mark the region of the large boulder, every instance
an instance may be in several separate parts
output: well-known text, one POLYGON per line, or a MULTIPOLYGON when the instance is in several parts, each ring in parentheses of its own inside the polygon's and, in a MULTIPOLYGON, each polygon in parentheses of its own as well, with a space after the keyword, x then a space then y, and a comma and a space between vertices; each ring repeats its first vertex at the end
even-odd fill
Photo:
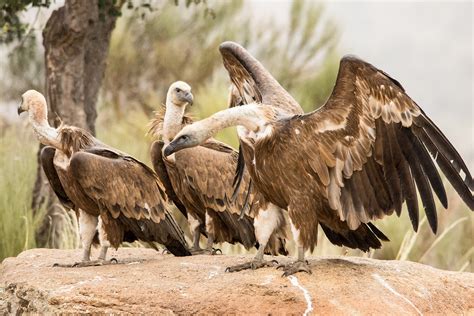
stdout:
MULTIPOLYGON (((224 272, 227 266, 251 260, 251 255, 228 256, 224 255, 184 257, 164 255, 150 249, 136 248, 122 248, 110 254, 123 263, 121 264, 79 268, 64 268, 52 267, 54 263, 71 263, 82 256, 80 250, 64 250, 34 249, 23 252, 18 257, 5 259, 0 267, 0 313, 15 313, 19 312, 48 313, 112 313, 209 314, 303 314, 307 312, 315 314, 465 314, 474 313, 474 274, 443 271, 425 265, 403 261, 385 261, 354 257, 309 257, 313 274, 300 273, 294 276, 282 277, 282 272, 274 268, 228 273, 224 272)), ((281 262, 288 262, 290 258, 278 257, 281 262)))

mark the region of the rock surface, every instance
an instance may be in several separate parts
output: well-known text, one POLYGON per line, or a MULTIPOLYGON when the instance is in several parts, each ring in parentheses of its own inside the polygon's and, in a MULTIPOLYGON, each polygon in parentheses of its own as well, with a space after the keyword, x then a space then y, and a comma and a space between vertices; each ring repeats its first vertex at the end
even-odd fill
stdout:
MULTIPOLYGON (((78 268, 63 268, 51 267, 55 263, 71 263, 80 258, 81 250, 64 250, 34 249, 23 252, 18 257, 5 259, 0 267, 0 314, 22 312, 47 313, 94 313, 225 314, 316 314, 467 314, 474 313, 474 274, 443 271, 427 266, 410 262, 386 261, 353 257, 327 257, 309 258, 313 274, 302 273, 287 278, 281 277, 281 271, 271 268, 233 273, 224 273, 226 266, 249 261, 252 256, 200 256, 179 258, 140 248, 122 248, 110 254, 125 264, 78 268)), ((289 258, 279 257, 280 262, 288 262, 289 258)))

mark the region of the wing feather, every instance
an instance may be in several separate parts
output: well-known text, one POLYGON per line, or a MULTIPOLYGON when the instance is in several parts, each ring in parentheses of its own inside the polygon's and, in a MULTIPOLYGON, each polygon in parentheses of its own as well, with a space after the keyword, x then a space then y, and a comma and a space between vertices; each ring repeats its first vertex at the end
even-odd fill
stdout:
POLYGON ((425 131, 415 129, 417 134, 431 153, 441 170, 448 180, 451 183, 462 199, 469 207, 471 210, 474 209, 474 200, 472 197, 472 190, 469 185, 473 181, 469 179, 470 174, 466 172, 466 176, 465 180, 462 179, 458 171, 445 154, 441 152, 439 148, 434 142, 426 133, 425 131))
POLYGON ((170 200, 172 200, 175 205, 186 218, 187 216, 187 210, 175 192, 168 174, 162 155, 162 150, 164 145, 163 141, 159 140, 154 142, 151 147, 151 158, 154 170, 165 187, 165 191, 170 200))
POLYGON ((176 163, 176 171, 181 174, 181 178, 186 177, 187 181, 187 185, 180 187, 182 193, 196 196, 204 205, 204 207, 218 211, 223 212, 227 210, 234 214, 240 214, 241 207, 245 205, 246 194, 250 177, 243 177, 242 184, 244 185, 239 189, 234 201, 232 198, 234 193, 232 184, 234 180, 236 166, 238 158, 238 153, 230 147, 224 144, 214 140, 209 140, 201 146, 187 150, 177 156, 176 163))
POLYGON ((175 191, 185 205, 204 210, 213 218, 213 225, 216 235, 216 241, 240 242, 247 248, 254 247, 256 240, 250 210, 256 200, 254 192, 250 187, 250 176, 246 172, 242 178, 241 187, 233 199, 233 184, 238 156, 237 152, 226 144, 211 139, 200 146, 184 150, 176 153, 173 170, 174 184, 178 186, 175 191), (245 213, 241 214, 242 209, 245 213))
POLYGON ((70 209, 74 209, 75 205, 68 196, 64 189, 54 165, 54 157, 56 150, 55 148, 49 146, 45 146, 41 151, 40 157, 43 170, 48 179, 49 183, 61 203, 65 206, 70 209))
POLYGON ((110 212, 113 218, 117 218, 121 215, 138 220, 147 219, 158 223, 165 218, 165 212, 167 208, 167 200, 164 188, 155 173, 147 166, 134 158, 120 154, 108 149, 93 148, 73 154, 70 164, 70 170, 86 194, 106 211, 110 212))
MULTIPOLYGON (((474 184, 472 177, 464 162, 454 147, 439 129, 407 94, 398 81, 371 65, 352 56, 342 58, 335 87, 331 96, 323 107, 311 113, 290 119, 288 124, 296 124, 300 130, 298 142, 305 138, 305 152, 307 156, 302 160, 306 170, 312 170, 322 185, 327 189, 323 191, 331 208, 353 230, 362 224, 395 212, 399 215, 401 211, 403 202, 407 204, 408 211, 414 230, 418 229, 419 215, 417 192, 420 196, 432 231, 437 232, 437 216, 433 193, 434 192, 444 207, 448 204, 446 192, 435 162, 470 209, 474 211, 474 200, 472 192, 474 184)), ((292 130, 293 126, 286 126, 286 130, 292 130)))
POLYGON ((405 129, 403 131, 408 137, 413 146, 413 147, 423 169, 423 171, 427 176, 427 177, 430 182, 431 186, 438 197, 443 206, 447 209, 447 198, 443 183, 435 166, 425 146, 421 143, 420 139, 415 136, 411 130, 405 129))

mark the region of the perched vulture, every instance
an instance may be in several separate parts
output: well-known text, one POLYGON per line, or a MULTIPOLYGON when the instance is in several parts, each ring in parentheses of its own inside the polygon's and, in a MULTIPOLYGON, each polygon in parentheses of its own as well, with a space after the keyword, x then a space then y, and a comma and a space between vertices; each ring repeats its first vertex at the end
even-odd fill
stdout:
POLYGON ((29 120, 38 139, 45 146, 41 152, 41 164, 51 186, 61 202, 66 206, 76 211, 79 218, 80 233, 84 251, 81 265, 90 265, 90 249, 99 223, 99 237, 102 247, 99 260, 104 262, 108 246, 116 248, 124 241, 131 242, 137 240, 146 242, 156 249, 155 242, 162 244, 172 253, 177 256, 190 255, 183 233, 167 209, 167 199, 163 186, 154 172, 143 163, 129 156, 100 142, 85 130, 72 126, 62 125, 56 129, 49 126, 47 118, 47 105, 44 96, 37 91, 29 90, 22 95, 22 102, 18 110, 19 114, 25 111, 29 112, 29 120))
POLYGON ((156 141, 152 144, 151 155, 153 166, 164 184, 168 195, 188 218, 193 236, 192 253, 213 253, 213 244, 223 242, 240 243, 247 249, 256 246, 257 242, 265 241, 259 251, 263 252, 268 241, 266 252, 276 255, 279 253, 286 254, 285 243, 285 233, 286 221, 281 210, 269 210, 275 217, 276 232, 272 235, 258 225, 259 214, 266 205, 249 187, 250 175, 246 172, 242 178, 242 189, 238 190, 234 197, 232 185, 238 160, 238 153, 232 148, 216 140, 209 138, 199 146, 181 151, 170 157, 165 157, 161 154, 163 149, 185 125, 192 123, 192 119, 185 115, 186 106, 192 104, 193 100, 190 86, 184 82, 178 81, 171 85, 167 94, 165 113, 159 111, 151 123, 150 133, 157 137, 161 137, 162 141, 156 141), (207 247, 203 251, 199 246, 200 232, 207 235, 207 247), (241 209, 247 209, 245 213, 241 214, 241 209), (254 216, 256 226, 254 231, 254 216))
POLYGON ((419 213, 418 196, 420 196, 432 232, 437 232, 437 215, 433 192, 446 209, 448 203, 443 183, 437 169, 436 164, 469 208, 474 209, 473 187, 474 181, 466 165, 454 147, 425 113, 406 93, 400 83, 372 65, 352 56, 342 58, 338 75, 332 95, 321 108, 304 115, 290 98, 276 99, 267 93, 274 83, 261 79, 262 67, 241 47, 234 43, 223 43, 220 48, 226 66, 239 97, 244 105, 221 111, 204 120, 185 126, 164 150, 165 156, 200 144, 223 128, 236 125, 243 126, 239 131, 245 166, 249 170, 254 186, 271 202, 289 213, 291 229, 298 247, 298 260, 284 267, 286 275, 301 271, 311 272, 304 256, 306 250, 313 250, 316 244, 318 223, 332 244, 365 250, 381 248, 381 242, 389 239, 370 222, 395 212, 398 216, 405 202, 414 230, 418 228, 419 213))

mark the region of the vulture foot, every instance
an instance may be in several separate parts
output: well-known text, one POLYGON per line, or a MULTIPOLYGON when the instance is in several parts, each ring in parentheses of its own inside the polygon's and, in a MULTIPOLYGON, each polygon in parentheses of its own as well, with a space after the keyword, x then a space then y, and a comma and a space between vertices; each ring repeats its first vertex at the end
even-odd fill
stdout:
POLYGON ((313 274, 309 266, 309 262, 307 261, 297 261, 292 263, 286 264, 282 264, 277 266, 277 269, 283 269, 284 273, 283 272, 282 277, 286 277, 296 273, 299 272, 305 272, 309 274, 313 274))
POLYGON ((261 268, 268 267, 272 267, 279 263, 275 260, 265 261, 267 260, 254 260, 249 262, 233 266, 231 266, 226 268, 225 272, 236 272, 249 269, 255 270, 261 268))
POLYGON ((65 264, 55 263, 54 262, 53 267, 74 268, 86 267, 95 266, 100 266, 113 264, 117 264, 118 260, 114 258, 109 259, 111 260, 100 260, 86 261, 76 262, 72 264, 65 264))
POLYGON ((164 248, 161 253, 162 255, 171 254, 171 253, 168 249, 164 248))

